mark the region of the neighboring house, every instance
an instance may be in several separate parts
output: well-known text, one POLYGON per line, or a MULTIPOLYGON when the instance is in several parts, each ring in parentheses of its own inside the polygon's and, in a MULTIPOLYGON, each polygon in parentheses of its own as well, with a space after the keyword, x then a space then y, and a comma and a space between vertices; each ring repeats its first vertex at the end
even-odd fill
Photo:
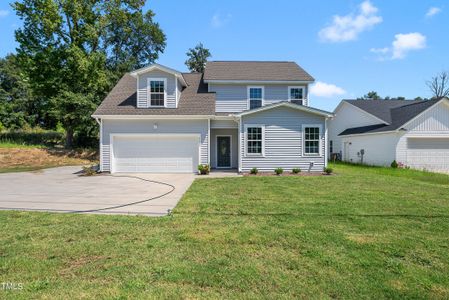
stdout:
POLYGON ((246 173, 255 167, 262 171, 271 171, 280 166, 286 171, 298 167, 305 171, 322 171, 327 163, 327 122, 332 113, 310 107, 308 99, 308 85, 315 80, 294 62, 211 61, 207 63, 205 73, 182 73, 167 67, 156 64, 125 74, 93 114, 100 125, 100 166, 102 171, 119 172, 196 172, 198 164, 207 164, 214 168, 234 168, 246 173))
POLYGON ((418 101, 410 100, 343 100, 334 111, 335 117, 329 122, 329 153, 339 154, 344 161, 374 165, 389 166, 393 160, 413 168, 449 172, 449 101, 446 97, 439 100, 418 101))

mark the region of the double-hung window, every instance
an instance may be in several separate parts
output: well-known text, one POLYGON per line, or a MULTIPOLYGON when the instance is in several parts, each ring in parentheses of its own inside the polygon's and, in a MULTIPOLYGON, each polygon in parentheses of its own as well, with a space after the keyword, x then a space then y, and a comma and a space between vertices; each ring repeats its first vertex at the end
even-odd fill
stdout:
POLYGON ((303 105, 304 97, 304 87, 288 87, 289 96, 289 100, 290 102, 298 104, 303 105))
POLYGON ((149 90, 150 106, 153 107, 164 107, 165 105, 165 96, 166 80, 162 79, 149 79, 149 90))
POLYGON ((303 140, 303 149, 304 155, 313 155, 317 156, 321 154, 320 148, 320 144, 321 126, 319 125, 304 125, 303 128, 304 137, 303 140))
POLYGON ((246 154, 249 155, 263 155, 264 153, 264 140, 263 142, 264 136, 264 127, 260 125, 248 125, 245 127, 246 133, 246 154))
POLYGON ((253 109, 261 107, 263 104, 264 88, 262 87, 248 87, 248 93, 249 109, 253 109))

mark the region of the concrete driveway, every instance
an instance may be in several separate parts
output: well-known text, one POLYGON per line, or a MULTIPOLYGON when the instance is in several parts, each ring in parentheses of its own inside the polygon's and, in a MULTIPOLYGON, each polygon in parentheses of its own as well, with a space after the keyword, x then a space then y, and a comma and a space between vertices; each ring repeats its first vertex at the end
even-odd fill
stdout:
POLYGON ((192 174, 134 174, 102 175, 86 177, 79 175, 80 167, 60 167, 38 171, 0 174, 0 210, 34 210, 38 211, 116 214, 124 214, 157 216, 166 215, 169 209, 173 209, 196 177, 192 174), (157 199, 147 200, 151 198, 157 199))

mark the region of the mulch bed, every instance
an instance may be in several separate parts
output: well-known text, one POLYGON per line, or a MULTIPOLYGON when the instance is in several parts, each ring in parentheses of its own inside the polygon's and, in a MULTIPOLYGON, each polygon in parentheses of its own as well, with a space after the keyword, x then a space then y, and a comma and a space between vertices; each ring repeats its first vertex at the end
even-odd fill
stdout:
POLYGON ((329 175, 323 172, 301 172, 296 174, 292 173, 286 172, 280 175, 278 175, 273 172, 258 172, 257 174, 243 173, 243 176, 268 176, 283 177, 287 177, 294 176, 299 177, 304 176, 302 177, 309 176, 330 176, 335 174, 329 174, 329 175))

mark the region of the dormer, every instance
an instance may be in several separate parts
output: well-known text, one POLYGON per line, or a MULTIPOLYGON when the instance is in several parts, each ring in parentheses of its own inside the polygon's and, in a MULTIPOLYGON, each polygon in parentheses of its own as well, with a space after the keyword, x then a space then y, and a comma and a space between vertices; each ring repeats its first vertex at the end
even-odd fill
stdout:
POLYGON ((159 64, 154 64, 131 72, 130 75, 137 79, 137 108, 177 108, 179 101, 181 92, 187 85, 181 72, 172 69, 159 64))

